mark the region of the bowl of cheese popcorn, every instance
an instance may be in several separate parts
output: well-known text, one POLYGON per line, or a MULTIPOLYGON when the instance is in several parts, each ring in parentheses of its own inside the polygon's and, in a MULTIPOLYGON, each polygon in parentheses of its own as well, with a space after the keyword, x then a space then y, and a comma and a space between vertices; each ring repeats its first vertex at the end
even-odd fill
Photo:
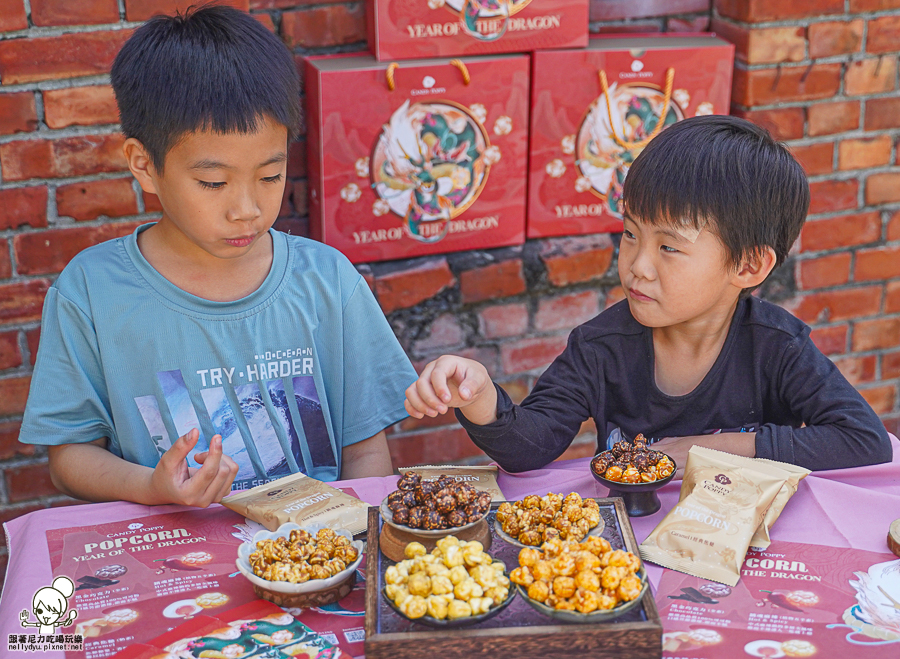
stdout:
POLYGON ((400 615, 412 621, 435 627, 459 627, 471 625, 490 619, 506 608, 513 600, 515 593, 506 574, 506 566, 485 552, 479 541, 462 541, 453 536, 447 536, 437 541, 437 546, 430 554, 420 542, 409 542, 404 551, 406 559, 385 569, 382 593, 389 606, 400 615))
POLYGON ((244 542, 238 549, 237 568, 252 584, 257 595, 280 606, 307 608, 333 603, 344 597, 352 590, 356 580, 356 571, 363 557, 364 547, 362 541, 354 541, 350 532, 344 529, 332 529, 322 525, 313 524, 302 527, 292 522, 281 525, 276 531, 258 531, 250 542, 244 542))

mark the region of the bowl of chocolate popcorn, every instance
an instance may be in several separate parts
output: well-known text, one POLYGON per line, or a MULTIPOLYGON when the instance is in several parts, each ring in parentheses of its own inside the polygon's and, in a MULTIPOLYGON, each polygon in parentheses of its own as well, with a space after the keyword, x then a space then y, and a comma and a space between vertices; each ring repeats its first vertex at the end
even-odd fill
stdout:
POLYGON ((624 440, 615 443, 612 448, 597 455, 591 460, 591 471, 594 478, 609 489, 609 497, 622 497, 628 516, 644 516, 653 514, 661 508, 661 502, 655 492, 673 479, 677 466, 671 458, 663 453, 649 448, 643 435, 639 434, 632 443, 624 440))
POLYGON ((312 524, 302 527, 290 521, 282 525, 275 531, 258 531, 252 541, 243 543, 238 549, 237 568, 252 584, 257 595, 280 606, 307 608, 333 603, 349 594, 356 582, 356 571, 363 557, 364 546, 362 541, 354 541, 349 531, 312 524))
POLYGON ((424 537, 442 537, 468 529, 479 523, 491 508, 491 495, 487 492, 477 490, 467 483, 459 482, 451 476, 441 475, 435 480, 423 480, 417 472, 408 472, 398 481, 398 489, 390 493, 382 502, 380 510, 384 522, 399 530, 424 537))

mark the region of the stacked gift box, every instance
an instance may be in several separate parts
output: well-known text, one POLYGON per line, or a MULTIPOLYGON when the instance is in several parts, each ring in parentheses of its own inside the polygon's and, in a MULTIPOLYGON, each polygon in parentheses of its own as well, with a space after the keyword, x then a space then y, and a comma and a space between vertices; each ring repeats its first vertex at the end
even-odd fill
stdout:
POLYGON ((369 54, 346 54, 306 58, 311 236, 340 249, 354 262, 369 262, 464 250, 516 245, 528 238, 621 231, 621 186, 632 161, 658 132, 678 120, 702 114, 728 113, 734 46, 712 35, 603 37, 588 38, 588 0, 368 0, 369 54))

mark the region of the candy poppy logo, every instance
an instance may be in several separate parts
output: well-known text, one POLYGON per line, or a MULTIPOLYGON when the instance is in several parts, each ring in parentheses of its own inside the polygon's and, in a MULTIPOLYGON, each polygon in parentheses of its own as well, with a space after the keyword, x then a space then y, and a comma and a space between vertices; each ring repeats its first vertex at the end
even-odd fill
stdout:
POLYGON ((69 609, 69 599, 74 593, 74 584, 71 579, 65 576, 55 578, 50 586, 44 587, 35 592, 32 602, 32 611, 36 620, 30 622, 28 610, 23 610, 20 614, 20 623, 23 628, 37 627, 40 635, 28 634, 9 634, 9 651, 25 651, 44 652, 56 650, 83 651, 83 636, 79 634, 57 634, 57 629, 71 626, 78 615, 76 609, 69 609))
POLYGON ((731 484, 731 480, 725 475, 724 474, 720 474, 715 477, 715 481, 720 484, 725 485, 731 484))
POLYGON ((371 159, 371 184, 374 191, 395 215, 403 218, 405 230, 412 239, 427 243, 438 242, 448 233, 449 221, 467 210, 478 197, 484 187, 491 165, 500 159, 499 149, 491 146, 486 129, 469 109, 451 102, 413 103, 407 101, 395 111, 377 139, 371 159))

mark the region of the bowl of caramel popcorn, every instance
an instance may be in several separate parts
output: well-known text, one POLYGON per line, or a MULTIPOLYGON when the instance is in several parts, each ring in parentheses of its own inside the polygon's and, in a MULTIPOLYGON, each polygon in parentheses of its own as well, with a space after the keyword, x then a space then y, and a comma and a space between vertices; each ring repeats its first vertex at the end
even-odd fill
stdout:
POLYGON ((469 626, 494 617, 509 605, 515 596, 503 563, 492 558, 478 541, 462 541, 451 535, 441 538, 430 554, 420 542, 410 542, 404 549, 405 560, 390 566, 385 570, 382 594, 391 608, 400 615, 412 621, 439 628, 469 626))
POLYGON ((557 493, 549 493, 543 496, 529 495, 518 501, 501 503, 495 514, 494 528, 496 533, 506 542, 520 547, 540 545, 552 538, 580 541, 589 535, 600 535, 605 527, 596 500, 589 498, 583 499, 578 493, 572 492, 564 496, 557 493))
POLYGON ((631 552, 613 549, 608 541, 602 537, 590 536, 582 542, 563 541, 557 538, 544 543, 539 547, 524 547, 518 555, 519 566, 510 573, 510 580, 516 585, 525 601, 536 610, 557 620, 580 623, 604 621, 615 618, 637 607, 648 588, 647 578, 640 558, 631 552))
POLYGON ((675 474, 677 466, 671 458, 663 453, 649 448, 643 435, 639 434, 632 442, 622 440, 614 444, 612 448, 597 455, 591 460, 591 471, 594 478, 610 490, 609 497, 622 497, 628 516, 644 516, 653 514, 660 509, 661 504, 656 491, 672 480, 675 474))
POLYGON ((280 606, 308 608, 335 602, 350 593, 356 580, 356 571, 363 557, 364 547, 362 541, 354 541, 349 531, 313 524, 303 527, 289 521, 274 531, 258 531, 252 541, 243 543, 238 549, 237 568, 252 584, 257 595, 280 606))

